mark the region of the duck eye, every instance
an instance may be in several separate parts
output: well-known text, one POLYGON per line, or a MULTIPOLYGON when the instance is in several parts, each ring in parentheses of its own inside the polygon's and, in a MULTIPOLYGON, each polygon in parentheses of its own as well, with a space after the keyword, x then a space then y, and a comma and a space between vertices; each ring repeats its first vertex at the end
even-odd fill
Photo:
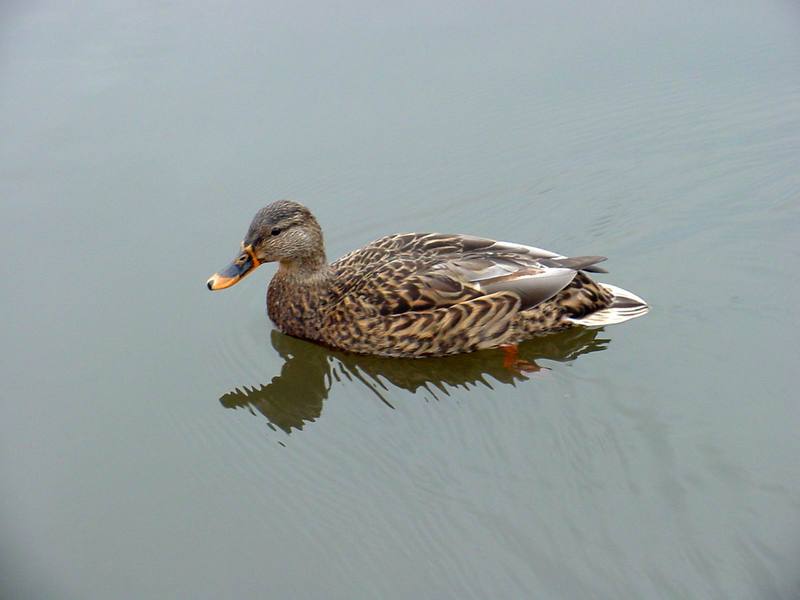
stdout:
POLYGON ((281 229, 277 227, 273 227, 275 228, 272 228, 271 233, 272 236, 276 236, 280 234, 281 233, 281 229))

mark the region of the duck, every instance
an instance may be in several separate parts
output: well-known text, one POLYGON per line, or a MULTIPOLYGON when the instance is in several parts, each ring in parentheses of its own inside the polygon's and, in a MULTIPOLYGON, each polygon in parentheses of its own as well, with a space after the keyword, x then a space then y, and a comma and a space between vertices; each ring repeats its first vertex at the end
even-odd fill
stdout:
POLYGON ((586 273, 607 273, 597 264, 607 259, 602 256, 569 257, 536 247, 462 234, 424 233, 401 233, 384 236, 329 263, 326 258, 322 229, 309 209, 296 201, 280 200, 261 208, 255 215, 232 263, 208 278, 207 288, 214 291, 230 288, 265 263, 279 263, 267 289, 267 314, 282 333, 355 354, 418 358, 451 355, 495 348, 513 351, 520 342, 541 335, 576 327, 601 327, 640 317, 649 311, 648 303, 633 293, 610 284, 596 282, 586 273))

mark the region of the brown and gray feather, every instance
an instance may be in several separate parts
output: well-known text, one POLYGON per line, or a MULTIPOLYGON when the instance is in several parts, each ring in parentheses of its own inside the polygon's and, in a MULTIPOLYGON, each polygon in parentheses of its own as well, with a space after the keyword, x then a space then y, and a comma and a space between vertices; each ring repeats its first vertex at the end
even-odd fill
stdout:
POLYGON ((569 317, 578 317, 609 306, 614 296, 581 272, 606 259, 597 256, 568 258, 537 248, 463 235, 407 233, 384 237, 348 254, 327 266, 319 277, 300 278, 281 267, 269 287, 268 301, 269 315, 284 332, 352 352, 390 356, 434 356, 466 352, 517 342, 534 335, 570 327, 569 317))

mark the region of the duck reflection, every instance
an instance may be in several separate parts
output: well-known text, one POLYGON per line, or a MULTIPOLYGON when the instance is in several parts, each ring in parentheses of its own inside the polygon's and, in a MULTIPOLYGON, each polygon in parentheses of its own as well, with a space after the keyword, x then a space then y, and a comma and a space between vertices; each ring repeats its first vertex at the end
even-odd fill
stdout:
MULTIPOLYGON (((518 370, 505 367, 502 350, 488 350, 448 357, 417 359, 387 358, 349 354, 329 349, 273 330, 271 334, 271 345, 285 361, 280 374, 262 386, 238 388, 223 395, 219 400, 227 408, 248 408, 255 414, 254 409, 264 415, 272 427, 291 433, 292 429, 302 430, 305 423, 312 422, 321 416, 323 404, 332 386, 343 379, 360 382, 390 408, 394 408, 388 398, 391 385, 412 392, 424 391, 434 398, 450 394, 450 389, 457 388, 467 389, 481 385, 492 389, 495 384, 514 384, 518 381, 528 379, 528 375, 518 370)), ((519 358, 537 368, 535 361, 541 359, 563 362, 574 360, 581 355, 606 349, 610 340, 598 337, 602 329, 593 330, 577 328, 529 341, 519 345, 519 358)))

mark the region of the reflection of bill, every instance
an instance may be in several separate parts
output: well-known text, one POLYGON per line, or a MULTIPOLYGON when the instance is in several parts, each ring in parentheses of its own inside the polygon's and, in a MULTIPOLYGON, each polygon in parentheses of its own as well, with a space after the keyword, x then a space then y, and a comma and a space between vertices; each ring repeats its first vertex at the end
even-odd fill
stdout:
MULTIPOLYGON (((272 345, 285 361, 280 373, 271 382, 258 387, 237 389, 223 395, 219 400, 227 408, 249 407, 262 413, 271 425, 289 433, 294 429, 301 430, 305 423, 314 421, 321 416, 323 403, 336 380, 343 378, 361 383, 373 392, 382 402, 391 407, 391 390, 386 384, 412 392, 425 391, 434 397, 449 395, 449 388, 468 388, 480 385, 493 388, 492 380, 497 384, 510 384, 528 378, 522 372, 504 366, 502 350, 490 350, 450 357, 419 359, 384 358, 351 354, 330 350, 318 345, 285 335, 273 329, 271 336, 272 345)), ((573 360, 583 354, 604 350, 610 340, 596 337, 602 330, 577 328, 525 342, 519 346, 519 357, 532 364, 539 359, 563 362, 573 360)))

